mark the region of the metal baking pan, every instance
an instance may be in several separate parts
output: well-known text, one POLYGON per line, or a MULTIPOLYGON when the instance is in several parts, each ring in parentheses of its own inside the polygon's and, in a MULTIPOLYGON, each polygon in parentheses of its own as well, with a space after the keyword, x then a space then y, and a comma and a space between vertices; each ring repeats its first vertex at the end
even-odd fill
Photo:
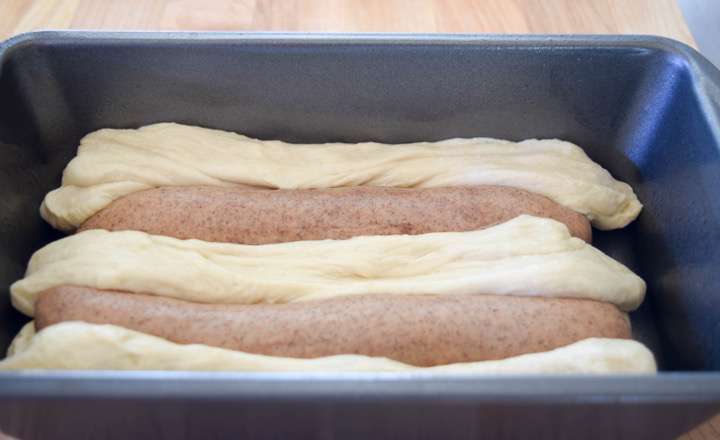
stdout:
POLYGON ((84 134, 103 127, 135 127, 159 121, 173 121, 241 132, 257 138, 307 142, 375 140, 390 143, 477 136, 512 139, 559 137, 580 144, 592 158, 633 187, 646 207, 638 220, 623 230, 596 234, 596 245, 640 274, 648 283, 647 301, 632 317, 636 336, 655 352, 662 370, 657 376, 472 377, 432 378, 408 374, 234 374, 139 372, 28 372, 0 374, 0 430, 22 438, 67 437, 221 437, 231 432, 256 438, 310 437, 315 438, 474 438, 480 436, 550 438, 672 438, 720 409, 720 172, 720 72, 694 50, 675 41, 652 37, 604 36, 333 35, 286 34, 41 32, 18 36, 0 45, 0 282, 5 292, 0 303, 0 349, 4 349, 25 319, 11 308, 6 287, 22 275, 31 252, 59 236, 36 213, 44 193, 58 185, 61 172, 84 134))

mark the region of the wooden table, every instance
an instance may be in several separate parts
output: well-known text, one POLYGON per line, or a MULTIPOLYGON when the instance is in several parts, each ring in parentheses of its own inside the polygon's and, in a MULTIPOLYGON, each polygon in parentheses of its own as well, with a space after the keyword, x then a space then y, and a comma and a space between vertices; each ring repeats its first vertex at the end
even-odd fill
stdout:
POLYGON ((666 36, 695 45, 675 0, 355 0, 53 0, 0 0, 0 38, 35 29, 143 29, 166 30, 224 30, 386 32, 512 33, 568 33, 653 34, 666 36))
MULTIPOLYGON (((0 0, 0 40, 21 32, 43 29, 200 30, 326 31, 331 32, 436 32, 459 33, 527 33, 654 34, 673 38, 694 46, 694 42, 675 0, 389 0, 84 0, 0 0)), ((720 439, 720 416, 688 433, 684 438, 696 440, 720 439)))

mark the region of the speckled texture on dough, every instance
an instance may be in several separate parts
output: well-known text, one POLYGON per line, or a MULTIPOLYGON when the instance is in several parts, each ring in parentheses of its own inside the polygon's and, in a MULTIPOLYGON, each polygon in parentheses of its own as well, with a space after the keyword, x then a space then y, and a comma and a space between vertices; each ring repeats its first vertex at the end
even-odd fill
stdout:
POLYGON ((160 123, 133 130, 103 129, 83 137, 77 155, 64 170, 62 186, 47 195, 41 207, 42 216, 57 228, 70 231, 118 198, 141 190, 165 186, 250 186, 268 188, 300 189, 363 186, 404 187, 447 187, 469 185, 491 185, 510 186, 541 194, 586 216, 600 229, 621 228, 636 218, 642 207, 629 185, 616 180, 604 169, 594 162, 576 145, 558 140, 528 140, 517 143, 487 138, 455 139, 432 143, 422 142, 412 144, 388 145, 375 143, 302 145, 273 141, 261 141, 233 133, 170 123, 160 123))
POLYGON ((377 187, 361 187, 309 190, 271 190, 198 186, 194 187, 165 187, 133 193, 115 201, 84 223, 79 229, 135 230, 184 239, 193 238, 208 241, 250 244, 262 244, 304 240, 343 239, 364 235, 420 234, 433 232, 464 231, 479 229, 501 223, 523 214, 552 218, 565 224, 574 236, 591 242, 591 226, 585 217, 542 196, 511 187, 484 186, 410 189, 377 187))
POLYGON ((164 339, 112 325, 101 325, 78 322, 65 322, 48 327, 35 335, 32 321, 21 332, 13 355, 0 362, 0 370, 45 369, 212 371, 305 372, 388 372, 422 374, 566 374, 655 373, 656 365, 652 352, 634 340, 591 338, 547 352, 527 354, 501 360, 451 364, 433 367, 417 367, 384 358, 355 355, 341 355, 310 359, 302 359, 257 355, 198 344, 184 345, 171 342, 164 339))
POLYGON ((88 230, 51 243, 35 253, 29 262, 26 276, 11 286, 12 303, 19 310, 32 316, 36 296, 44 290, 61 285, 76 285, 149 294, 206 303, 280 303, 352 295, 375 294, 483 294, 585 298, 609 302, 627 311, 636 308, 645 296, 645 282, 627 268, 581 240, 570 236, 567 226, 553 220, 528 216, 521 216, 502 224, 478 231, 448 232, 414 235, 365 236, 344 240, 320 240, 261 245, 247 245, 178 239, 132 231, 88 230))
POLYGON ((359 354, 376 357, 385 357, 413 365, 424 366, 497 359, 553 349, 591 337, 614 338, 631 338, 630 326, 626 315, 610 304, 587 300, 547 298, 529 298, 476 295, 410 295, 404 296, 380 295, 334 298, 320 301, 269 305, 207 305, 145 295, 131 294, 73 286, 61 286, 42 293, 37 301, 35 321, 38 330, 63 321, 81 321, 98 324, 112 324, 184 344, 197 343, 251 353, 298 358, 311 358, 342 354, 359 354))

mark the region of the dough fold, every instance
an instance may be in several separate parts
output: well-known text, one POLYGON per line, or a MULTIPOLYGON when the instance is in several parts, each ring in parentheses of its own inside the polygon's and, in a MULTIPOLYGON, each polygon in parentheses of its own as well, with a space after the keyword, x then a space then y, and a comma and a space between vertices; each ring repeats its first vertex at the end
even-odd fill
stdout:
POLYGON ((32 321, 21 331, 12 346, 12 353, 0 363, 0 370, 35 369, 121 370, 229 371, 248 372, 389 372, 423 374, 474 374, 597 373, 655 373, 656 365, 652 353, 640 343, 630 340, 592 338, 550 351, 517 356, 501 360, 451 364, 433 367, 416 367, 384 358, 355 355, 342 355, 308 359, 299 359, 259 355, 195 344, 183 345, 116 326, 91 324, 76 321, 57 324, 46 328, 35 335, 32 321))
POLYGON ((56 228, 71 231, 114 200, 131 193, 152 187, 201 185, 220 186, 248 186, 268 188, 322 188, 352 186, 433 187, 467 185, 495 185, 510 186, 541 194, 588 217, 596 228, 603 229, 621 228, 636 218, 642 207, 629 185, 616 180, 603 168, 594 162, 575 144, 558 140, 528 140, 518 143, 487 138, 453 139, 432 143, 426 142, 392 145, 367 142, 356 144, 290 144, 279 141, 262 141, 233 133, 172 123, 160 123, 136 129, 103 129, 89 134, 82 139, 77 155, 65 168, 61 187, 49 193, 41 206, 41 215, 56 228))
POLYGON ((132 231, 88 230, 51 243, 36 252, 30 260, 25 277, 11 286, 12 303, 18 310, 32 317, 36 298, 43 290, 62 285, 75 285, 157 295, 204 303, 278 303, 361 294, 482 294, 581 298, 609 302, 626 311, 633 310, 642 302, 646 287, 644 281, 624 266, 582 240, 572 237, 564 224, 550 219, 520 215, 513 220, 484 230, 413 235, 363 236, 345 240, 303 241, 262 245, 246 245, 184 240, 132 231))

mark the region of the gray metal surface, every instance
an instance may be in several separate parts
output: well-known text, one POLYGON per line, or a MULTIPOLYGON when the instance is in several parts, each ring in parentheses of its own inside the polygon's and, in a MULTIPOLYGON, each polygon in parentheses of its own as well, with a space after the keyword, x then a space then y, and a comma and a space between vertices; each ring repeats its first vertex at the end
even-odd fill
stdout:
MULTIPOLYGON (((260 438, 280 438, 290 433, 326 438, 476 436, 555 438, 671 438, 720 407, 720 326, 720 276, 716 270, 720 262, 720 201, 714 193, 720 182, 720 73, 692 49, 669 40, 649 37, 523 36, 431 36, 47 32, 16 37, 0 47, 0 283, 5 287, 21 276, 31 252, 58 236, 36 214, 44 193, 58 185, 60 174, 83 134, 102 127, 134 127, 158 121, 176 121, 241 132, 257 137, 312 142, 377 140, 389 143, 473 136, 508 138, 559 137, 581 144, 592 158, 634 187, 646 209, 628 229, 596 234, 596 246, 634 269, 649 283, 647 301, 633 316, 634 335, 653 349, 666 373, 653 377, 479 377, 437 378, 414 375, 324 375, 70 372, 0 373, 0 428, 23 438, 43 438, 62 428, 76 437, 152 435, 203 437, 238 432, 260 438)), ((25 319, 12 309, 7 298, 0 303, 0 345, 6 345, 25 319)))

